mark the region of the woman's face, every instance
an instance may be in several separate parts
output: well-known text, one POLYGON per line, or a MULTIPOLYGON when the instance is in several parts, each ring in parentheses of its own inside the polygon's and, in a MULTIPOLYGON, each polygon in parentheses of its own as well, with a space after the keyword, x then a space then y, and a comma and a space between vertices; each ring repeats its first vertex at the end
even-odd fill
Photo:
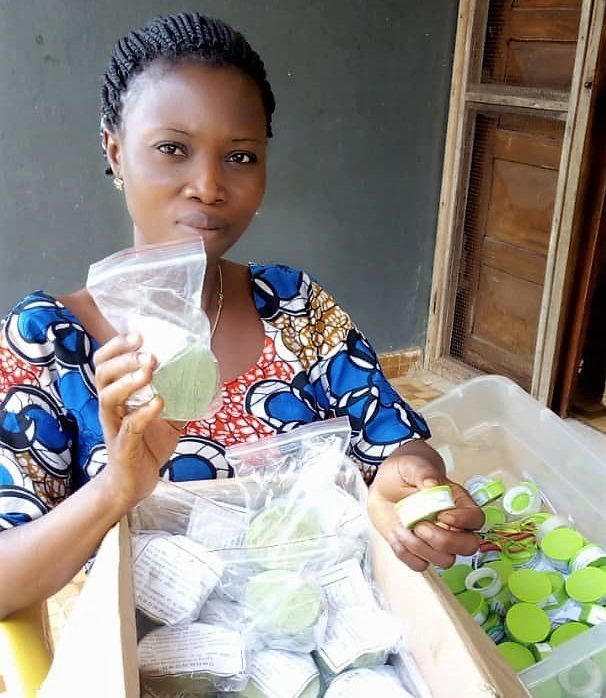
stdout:
POLYGON ((123 106, 122 123, 117 133, 104 132, 107 156, 115 174, 123 178, 127 206, 133 222, 136 245, 169 241, 197 234, 203 238, 209 260, 216 260, 241 237, 261 203, 266 182, 266 120, 259 88, 253 80, 234 68, 210 66, 193 62, 173 66, 153 64, 133 80, 123 106))

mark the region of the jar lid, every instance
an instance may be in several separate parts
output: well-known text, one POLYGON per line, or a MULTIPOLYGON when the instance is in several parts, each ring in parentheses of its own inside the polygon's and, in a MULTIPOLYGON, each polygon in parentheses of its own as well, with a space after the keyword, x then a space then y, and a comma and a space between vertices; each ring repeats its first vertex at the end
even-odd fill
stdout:
POLYGON ((515 604, 509 609, 506 615, 505 622, 508 633, 512 639, 523 644, 528 644, 542 642, 548 635, 551 627, 550 620, 546 613, 535 605, 523 602, 515 604))
POLYGON ((549 532, 543 539, 541 543, 541 550, 550 558, 559 561, 568 562, 583 546, 583 537, 579 532, 571 528, 562 527, 549 532))
POLYGON ((421 490, 410 495, 400 500, 395 506, 396 512, 405 527, 411 528, 420 521, 425 520, 435 520, 439 512, 449 509, 455 508, 455 506, 451 488, 447 485, 440 485, 421 490))
POLYGON ((522 566, 536 558, 538 554, 538 550, 537 546, 533 544, 525 547, 518 551, 505 550, 502 552, 504 559, 508 560, 514 567, 518 567, 522 566))
POLYGON ((495 526, 504 524, 506 520, 506 515, 503 509, 497 506, 491 505, 486 505, 482 507, 485 517, 485 522, 479 532, 486 532, 490 530, 495 526))
POLYGON ((508 489, 503 498, 503 507, 510 516, 521 517, 539 513, 542 503, 541 493, 533 483, 524 481, 519 483, 508 489))
POLYGON ((535 604, 541 604, 547 600, 552 592, 552 587, 550 579, 545 573, 530 569, 518 569, 509 578, 508 583, 509 589, 514 597, 520 601, 535 604))
POLYGON ((533 656, 529 649, 519 643, 507 641, 496 646, 498 650, 504 658, 517 673, 533 665, 535 661, 533 656))
POLYGON ((501 559, 497 560, 488 562, 485 566, 496 570, 499 575, 503 585, 507 585, 509 578, 514 571, 514 567, 511 561, 506 559, 501 559))
POLYGON ((571 621, 563 624, 556 628, 551 635, 550 640, 550 645, 554 648, 583 633, 589 630, 589 626, 583 623, 576 621, 571 621))
POLYGON ((468 590, 474 591, 478 591, 485 599, 489 599, 498 594, 501 590, 502 586, 502 582, 497 571, 491 568, 485 567, 473 571, 468 575, 465 581, 465 585, 468 590))
POLYGON ((565 585, 568 596, 576 601, 583 603, 595 603, 606 597, 606 573, 599 568, 591 567, 586 567, 573 572, 567 579, 565 585))
POLYGON ((459 563, 443 571, 442 578, 446 584, 455 595, 460 593, 466 590, 465 580, 472 571, 472 567, 469 564, 459 563))
POLYGON ((488 606, 482 595, 477 591, 467 590, 457 595, 457 598, 462 604, 469 614, 473 616, 476 621, 480 623, 484 623, 488 616, 488 606))
POLYGON ((558 515, 548 515, 541 523, 536 523, 537 527, 537 537, 540 543, 548 533, 559 528, 570 528, 570 522, 558 515))
POLYGON ((469 490, 471 497, 478 506, 482 506, 496 500, 503 495, 505 491, 505 487, 502 480, 498 479, 491 479, 481 483, 474 483, 469 490))

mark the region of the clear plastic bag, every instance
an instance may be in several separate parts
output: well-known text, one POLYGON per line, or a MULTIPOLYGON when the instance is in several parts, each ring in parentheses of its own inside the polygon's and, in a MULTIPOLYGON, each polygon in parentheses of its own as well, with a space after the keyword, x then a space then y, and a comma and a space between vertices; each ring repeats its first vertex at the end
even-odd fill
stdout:
POLYGON ((112 255, 92 265, 89 270, 87 287, 101 312, 119 333, 138 332, 143 338, 142 350, 154 355, 158 361, 150 387, 136 392, 126 404, 128 409, 134 409, 148 402, 159 393, 165 402, 162 418, 186 421, 210 417, 219 407, 219 378, 218 365, 210 346, 211 335, 209 321, 201 306, 201 297, 206 268, 206 256, 202 240, 196 237, 182 241, 131 248, 112 255))
MULTIPOLYGON (((131 528, 154 530, 165 526, 178 536, 186 535, 222 562, 222 577, 200 610, 197 624, 238 633, 242 637, 246 650, 246 675, 253 677, 239 695, 258 696, 269 666, 286 664, 288 658, 300 658, 298 671, 293 664, 293 674, 302 678, 287 689, 287 678, 272 677, 290 698, 317 698, 322 681, 329 683, 342 672, 357 667, 374 667, 385 663, 401 645, 402 633, 398 619, 381 608, 380 599, 372 581, 368 553, 370 525, 366 511, 367 489, 357 466, 345 456, 350 436, 349 420, 342 418, 311 424, 282 435, 227 449, 226 455, 239 478, 191 483, 189 490, 167 483, 159 483, 154 493, 131 512, 131 528), (310 672, 312 660, 319 672, 310 672)), ((171 682, 171 689, 187 690, 191 671, 184 676, 185 683, 171 682)))

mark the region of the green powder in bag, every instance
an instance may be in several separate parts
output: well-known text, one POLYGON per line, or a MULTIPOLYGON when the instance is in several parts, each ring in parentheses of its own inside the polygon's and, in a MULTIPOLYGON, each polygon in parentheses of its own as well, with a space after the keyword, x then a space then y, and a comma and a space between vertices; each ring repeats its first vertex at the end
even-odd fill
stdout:
POLYGON ((218 378, 218 365, 211 351, 193 344, 187 344, 185 348, 159 368, 152 377, 152 385, 155 389, 164 399, 164 408, 161 418, 186 421, 206 416, 213 402, 217 390, 218 378))

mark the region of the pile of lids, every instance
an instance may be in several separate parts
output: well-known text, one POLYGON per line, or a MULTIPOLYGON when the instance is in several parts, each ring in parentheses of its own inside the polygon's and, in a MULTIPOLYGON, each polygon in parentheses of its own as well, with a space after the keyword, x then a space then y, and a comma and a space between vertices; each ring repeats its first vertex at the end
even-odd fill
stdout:
MULTIPOLYGON (((480 533, 482 540, 479 552, 471 558, 458 558, 455 566, 441 572, 443 579, 461 603, 497 644, 500 652, 516 671, 520 671, 547 657, 555 648, 606 619, 606 551, 586 539, 563 517, 544 511, 545 506, 541 491, 531 482, 520 482, 506 490, 502 480, 476 476, 465 482, 465 486, 485 514, 485 523, 480 533)), ((602 674, 606 674, 606 656, 601 667, 598 655, 583 668, 586 682, 602 685, 602 674)), ((569 677, 560 677, 560 683, 575 680, 571 670, 569 677)), ((572 691, 571 695, 591 695, 572 691)))

